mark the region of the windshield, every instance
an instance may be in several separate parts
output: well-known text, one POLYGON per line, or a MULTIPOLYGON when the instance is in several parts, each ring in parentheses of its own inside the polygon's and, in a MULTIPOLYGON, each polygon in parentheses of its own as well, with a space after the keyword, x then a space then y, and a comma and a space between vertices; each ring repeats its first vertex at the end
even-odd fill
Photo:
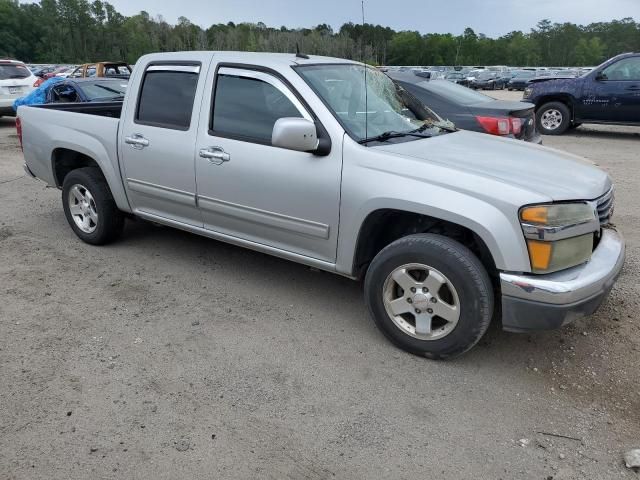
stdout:
POLYGON ((516 78, 530 78, 535 76, 535 72, 531 71, 521 71, 516 73, 516 78))
POLYGON ((490 79, 495 77, 495 73, 493 72, 482 72, 478 74, 477 78, 480 79, 490 79))
POLYGON ((17 79, 22 79, 30 77, 31 73, 26 66, 18 64, 0 64, 0 80, 17 79))
POLYGON ((365 110, 364 66, 357 64, 327 64, 299 66, 295 69, 320 97, 352 138, 359 141, 389 132, 397 132, 404 133, 413 131, 427 124, 434 129, 433 124, 442 120, 404 90, 397 87, 389 77, 375 69, 368 67, 366 72, 366 98, 367 106, 365 110))
POLYGON ((127 85, 126 81, 101 81, 99 82, 78 82, 78 86, 82 91, 89 101, 106 100, 125 96, 127 85))

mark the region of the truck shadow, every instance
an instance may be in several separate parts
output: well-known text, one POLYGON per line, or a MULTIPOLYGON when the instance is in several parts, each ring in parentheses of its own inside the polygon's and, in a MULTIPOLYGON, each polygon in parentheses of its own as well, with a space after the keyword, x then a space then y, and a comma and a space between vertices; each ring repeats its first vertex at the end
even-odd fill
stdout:
POLYGON ((7 129, 11 128, 15 129, 15 117, 8 117, 4 116, 6 117, 0 117, 0 129, 7 129))
MULTIPOLYGON (((606 140, 635 140, 640 139, 640 128, 636 127, 619 127, 625 129, 615 131, 607 129, 605 126, 590 124, 581 126, 564 134, 565 137, 579 138, 584 137, 605 139, 606 140)), ((614 127, 608 126, 609 129, 614 127)))
MULTIPOLYGON (((332 317, 334 325, 327 327, 339 330, 348 325, 369 342, 390 352, 400 352, 381 333, 370 318, 365 305, 362 282, 353 280, 272 256, 168 227, 160 226, 141 220, 128 222, 124 235, 117 245, 127 249, 155 250, 155 255, 161 257, 172 257, 172 261, 177 260, 189 270, 212 269, 233 281, 233 277, 241 277, 246 289, 258 289, 267 282, 273 298, 284 298, 294 296, 299 304, 310 311, 320 313, 330 308, 336 312, 332 317)), ((526 363, 530 357, 552 357, 561 355, 565 346, 565 337, 576 334, 573 327, 557 331, 526 334, 514 334, 503 331, 499 321, 493 320, 487 333, 474 349, 451 362, 461 365, 474 366, 478 361, 486 365, 503 366, 526 363)))

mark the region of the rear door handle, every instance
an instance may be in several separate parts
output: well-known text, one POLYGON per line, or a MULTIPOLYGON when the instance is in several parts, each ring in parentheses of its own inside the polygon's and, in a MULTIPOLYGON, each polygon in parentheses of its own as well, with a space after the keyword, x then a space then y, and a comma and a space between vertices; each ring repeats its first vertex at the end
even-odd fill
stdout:
POLYGON ((230 161, 230 154, 226 152, 220 147, 208 147, 199 151, 199 156, 202 158, 208 159, 211 164, 218 165, 230 161))
POLYGON ((148 139, 146 139, 143 135, 139 134, 133 134, 133 135, 125 137, 125 143, 133 146, 133 148, 140 149, 147 147, 150 143, 148 139))
POLYGON ((640 90, 640 85, 635 85, 628 87, 627 90, 636 91, 640 90))

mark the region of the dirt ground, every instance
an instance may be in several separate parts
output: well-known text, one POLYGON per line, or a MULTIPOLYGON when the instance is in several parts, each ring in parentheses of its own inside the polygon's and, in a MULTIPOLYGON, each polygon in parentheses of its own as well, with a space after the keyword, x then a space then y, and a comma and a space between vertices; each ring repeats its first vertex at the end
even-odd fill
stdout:
MULTIPOLYGON (((545 145, 583 155, 609 171, 617 185, 616 223, 628 239, 628 257, 623 274, 600 313, 558 331, 521 335, 505 333, 494 325, 478 347, 463 357, 449 362, 434 362, 402 353, 382 337, 366 314, 360 284, 271 257, 144 222, 129 222, 121 241, 101 249, 81 243, 67 226, 58 191, 23 176, 22 160, 12 119, 0 119, 0 479, 173 479, 177 478, 360 479, 640 479, 623 465, 622 455, 628 448, 640 448, 640 183, 640 128, 584 126, 561 138, 544 137, 545 145)), ((499 96, 519 97, 518 93, 498 92, 499 96)))

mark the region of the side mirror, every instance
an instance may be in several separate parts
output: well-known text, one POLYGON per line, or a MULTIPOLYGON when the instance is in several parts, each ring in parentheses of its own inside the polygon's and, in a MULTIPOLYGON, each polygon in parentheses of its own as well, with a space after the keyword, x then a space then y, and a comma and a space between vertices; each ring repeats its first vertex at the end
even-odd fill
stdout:
POLYGON ((605 81, 607 80, 607 76, 602 72, 598 72, 595 78, 596 81, 605 81))
POLYGON ((319 143, 316 126, 313 122, 304 118, 288 117, 277 119, 274 125, 272 133, 272 146, 303 152, 314 152, 318 147, 319 143))

